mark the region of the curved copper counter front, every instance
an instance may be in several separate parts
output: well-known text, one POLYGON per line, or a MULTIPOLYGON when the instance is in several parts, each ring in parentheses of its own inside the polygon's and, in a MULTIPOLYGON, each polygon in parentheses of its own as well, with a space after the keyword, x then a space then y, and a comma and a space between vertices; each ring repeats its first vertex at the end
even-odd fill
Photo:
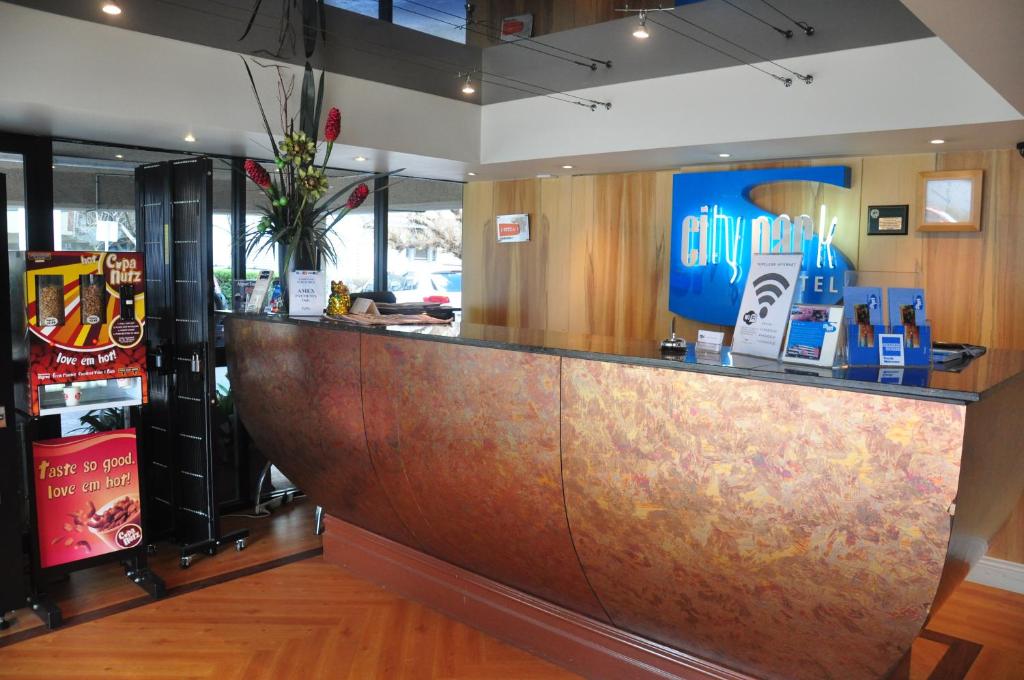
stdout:
POLYGON ((884 676, 901 658, 923 624, 939 581, 949 536, 949 508, 956 495, 964 420, 963 406, 565 358, 562 376, 562 442, 567 508, 575 542, 588 577, 616 625, 749 673, 778 678, 875 678, 884 676))
POLYGON ((462 567, 595 618, 607 620, 583 574, 569 536, 562 493, 559 451, 559 358, 537 354, 434 343, 410 339, 363 335, 364 408, 367 436, 374 465, 399 514, 427 552, 462 567))
POLYGON ((487 577, 647 639, 759 678, 882 678, 904 655, 925 622, 938 590, 946 593, 978 558, 1024 486, 1024 459, 1017 455, 1011 419, 1024 401, 1024 374, 1015 371, 975 392, 923 388, 917 397, 856 384, 854 390, 822 386, 816 379, 715 366, 726 375, 665 362, 633 366, 628 357, 607 357, 496 343, 241 317, 228 322, 230 375, 240 415, 261 450, 332 515, 487 577))
POLYGON ((367 448, 362 413, 359 334, 338 334, 327 329, 309 329, 287 324, 231 323, 231 345, 245 349, 230 355, 230 377, 238 413, 263 454, 329 513, 374 532, 415 547, 420 547, 399 519, 373 469, 367 448))

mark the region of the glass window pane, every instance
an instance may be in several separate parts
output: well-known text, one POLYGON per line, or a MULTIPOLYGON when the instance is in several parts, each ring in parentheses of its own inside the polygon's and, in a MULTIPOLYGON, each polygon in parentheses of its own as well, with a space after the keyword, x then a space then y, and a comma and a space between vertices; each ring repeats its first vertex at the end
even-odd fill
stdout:
MULTIPOLYGON (((330 239, 335 251, 337 262, 333 264, 328 262, 324 265, 327 281, 343 280, 352 292, 372 291, 374 282, 374 196, 372 195, 358 208, 350 212, 333 227, 330 239)), ((349 172, 327 169, 332 193, 338 191, 357 178, 349 172)))
POLYGON ((8 236, 8 250, 26 250, 25 205, 25 190, 23 164, 23 156, 19 154, 6 154, 0 153, 0 173, 6 176, 7 205, 6 209, 8 236))
POLYGON ((136 237, 134 169, 137 165, 179 158, 183 156, 103 146, 66 142, 54 143, 54 164, 53 175, 54 207, 53 212, 54 250, 131 251, 139 249, 136 237))
POLYGON ((461 308, 462 274, 462 225, 463 185, 459 183, 419 179, 395 178, 389 191, 388 246, 388 284, 399 302, 437 301, 461 308))
POLYGON ((231 179, 233 170, 223 160, 213 159, 213 218, 211 243, 212 249, 213 283, 213 293, 215 309, 228 309, 233 288, 232 263, 231 179))
POLYGON ((459 43, 466 44, 466 3, 462 0, 394 0, 393 9, 393 23, 459 43))
POLYGON ((326 0, 327 5, 375 18, 379 18, 379 4, 378 0, 326 0))

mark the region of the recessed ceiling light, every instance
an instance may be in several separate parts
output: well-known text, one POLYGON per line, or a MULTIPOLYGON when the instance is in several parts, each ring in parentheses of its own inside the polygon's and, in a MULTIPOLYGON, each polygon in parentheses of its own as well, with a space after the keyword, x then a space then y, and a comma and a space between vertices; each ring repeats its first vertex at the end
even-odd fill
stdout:
POLYGON ((930 143, 936 145, 945 143, 945 139, 937 139, 939 138, 930 140, 930 143))
POLYGON ((116 16, 122 14, 122 10, 119 5, 115 2, 108 2, 103 3, 102 7, 102 11, 107 14, 112 16, 116 16))
POLYGON ((467 176, 476 176, 476 173, 474 172, 466 172, 467 176))
POLYGON ((196 140, 195 136, 191 133, 187 133, 183 138, 185 142, 190 143, 194 143, 197 141, 196 140))
POLYGON ((354 160, 358 162, 363 162, 367 160, 367 158, 361 155, 359 156, 354 157, 354 160))
POLYGON ((550 178, 554 176, 549 173, 540 173, 535 176, 538 178, 550 178))
POLYGON ((717 155, 721 158, 727 158, 731 157, 731 154, 729 153, 720 153, 717 155))
POLYGON ((572 165, 567 164, 565 165, 561 165, 562 169, 573 169, 574 166, 572 165))
POLYGON ((115 154, 115 158, 119 159, 123 159, 124 157, 124 155, 119 153, 117 154, 115 154))

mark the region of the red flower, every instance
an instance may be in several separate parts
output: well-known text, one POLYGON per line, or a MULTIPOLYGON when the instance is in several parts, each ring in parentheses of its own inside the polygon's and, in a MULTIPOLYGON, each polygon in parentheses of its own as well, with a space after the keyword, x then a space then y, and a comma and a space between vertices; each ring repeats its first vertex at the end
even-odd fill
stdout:
POLYGON ((368 186, 364 183, 358 185, 351 193, 347 201, 347 205, 350 210, 358 208, 366 199, 370 192, 368 186))
POLYGON ((340 134, 340 112, 338 108, 332 107, 328 114, 325 126, 325 140, 332 143, 337 140, 340 134))
POLYGON ((255 184, 264 189, 269 189, 271 185, 271 179, 269 173, 260 165, 251 159, 247 159, 244 164, 244 169, 248 176, 255 184))

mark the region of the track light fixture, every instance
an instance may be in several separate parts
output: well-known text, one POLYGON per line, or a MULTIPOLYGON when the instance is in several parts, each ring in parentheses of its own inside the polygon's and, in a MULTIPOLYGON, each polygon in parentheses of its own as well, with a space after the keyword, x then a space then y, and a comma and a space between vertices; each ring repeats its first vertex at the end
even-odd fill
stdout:
POLYGON ((641 11, 639 14, 639 25, 634 31, 632 35, 639 39, 647 39, 650 35, 646 27, 646 11, 641 11))

